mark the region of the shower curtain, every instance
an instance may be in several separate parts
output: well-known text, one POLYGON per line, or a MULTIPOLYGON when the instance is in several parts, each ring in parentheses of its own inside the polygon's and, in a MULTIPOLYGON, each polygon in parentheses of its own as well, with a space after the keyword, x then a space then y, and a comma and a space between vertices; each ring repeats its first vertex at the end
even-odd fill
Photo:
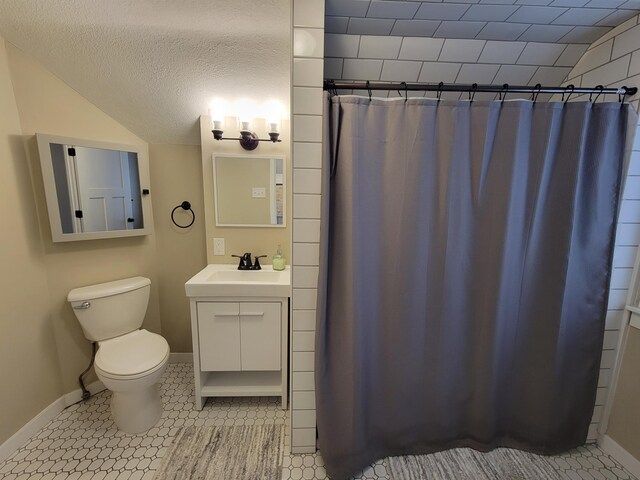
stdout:
POLYGON ((527 101, 463 102, 416 99, 393 101, 355 97, 327 97, 325 111, 325 150, 321 252, 316 347, 316 393, 319 445, 329 474, 336 480, 347 478, 373 461, 389 455, 417 454, 464 446, 486 451, 502 445, 550 455, 584 444, 595 402, 628 124, 635 125, 634 112, 620 103, 534 103, 527 101))

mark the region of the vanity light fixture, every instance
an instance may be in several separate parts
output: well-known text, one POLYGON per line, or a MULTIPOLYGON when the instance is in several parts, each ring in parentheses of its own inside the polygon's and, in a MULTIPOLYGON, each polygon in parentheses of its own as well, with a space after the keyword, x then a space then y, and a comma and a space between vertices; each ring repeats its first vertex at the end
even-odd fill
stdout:
POLYGON ((236 102, 233 113, 229 113, 230 108, 226 102, 219 100, 214 100, 210 105, 209 111, 211 116, 213 136, 215 140, 234 140, 239 141, 240 145, 246 150, 255 150, 261 141, 269 141, 274 143, 283 141, 279 137, 279 126, 282 116, 282 107, 280 103, 276 101, 271 101, 264 104, 261 113, 256 114, 256 109, 253 103, 247 100, 241 100, 236 102), (240 137, 223 137, 226 115, 234 116, 237 120, 240 137), (269 138, 261 138, 250 128, 254 117, 257 118, 265 118, 268 128, 268 134, 269 138))

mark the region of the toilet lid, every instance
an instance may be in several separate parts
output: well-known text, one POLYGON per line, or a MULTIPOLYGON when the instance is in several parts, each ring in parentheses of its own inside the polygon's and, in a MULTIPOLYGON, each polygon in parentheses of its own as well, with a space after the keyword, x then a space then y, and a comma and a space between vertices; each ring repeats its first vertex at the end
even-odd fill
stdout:
POLYGON ((120 376, 128 376, 140 374, 157 367, 167 356, 169 352, 168 342, 161 336, 142 329, 115 338, 100 342, 95 361, 97 367, 108 374, 120 376))

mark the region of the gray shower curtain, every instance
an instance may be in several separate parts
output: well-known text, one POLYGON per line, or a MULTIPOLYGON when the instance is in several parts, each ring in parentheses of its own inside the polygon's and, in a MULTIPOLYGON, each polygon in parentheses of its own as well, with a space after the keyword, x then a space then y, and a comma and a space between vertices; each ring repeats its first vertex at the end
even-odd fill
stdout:
POLYGON ((596 394, 625 146, 632 109, 618 103, 451 102, 420 99, 389 101, 355 97, 327 97, 325 116, 325 151, 320 279, 316 347, 316 392, 319 445, 331 478, 345 479, 376 459, 391 455, 427 453, 463 445, 484 451, 503 445, 549 455, 584 444, 596 394))

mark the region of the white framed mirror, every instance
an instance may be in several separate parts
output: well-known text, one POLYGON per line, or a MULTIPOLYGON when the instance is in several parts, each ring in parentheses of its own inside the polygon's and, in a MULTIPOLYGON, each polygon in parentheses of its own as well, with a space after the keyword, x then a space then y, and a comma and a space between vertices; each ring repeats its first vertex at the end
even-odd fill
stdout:
POLYGON ((145 151, 138 146, 99 142, 42 134, 36 134, 53 242, 61 242, 145 235, 153 234, 149 178, 148 158, 145 151))
POLYGON ((285 159, 281 156, 245 155, 226 155, 213 155, 213 180, 214 188, 215 220, 216 226, 225 227, 286 227, 285 159))

